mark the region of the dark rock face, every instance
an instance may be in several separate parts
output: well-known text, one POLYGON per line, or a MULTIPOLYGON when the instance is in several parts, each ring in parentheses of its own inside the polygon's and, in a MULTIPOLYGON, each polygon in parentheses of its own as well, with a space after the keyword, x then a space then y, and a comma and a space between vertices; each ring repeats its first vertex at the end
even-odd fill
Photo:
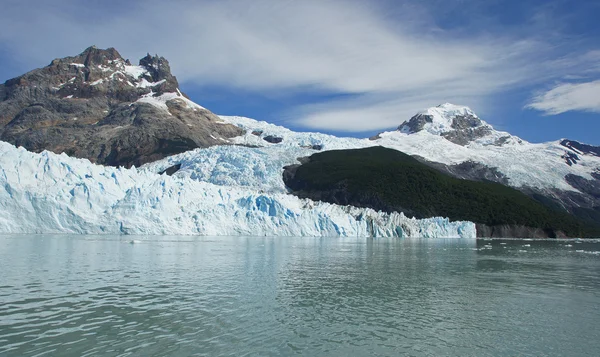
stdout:
POLYGON ((458 115, 453 118, 451 127, 455 130, 442 134, 442 136, 453 143, 464 146, 472 141, 483 137, 491 133, 491 128, 482 124, 480 119, 472 115, 458 115))
POLYGON ((283 140, 283 138, 270 135, 267 135, 262 139, 270 143, 277 144, 282 142, 283 140))
POLYGON ((600 200, 600 179, 589 180, 577 175, 569 174, 565 178, 568 183, 573 187, 584 193, 589 195, 595 198, 600 200))
POLYGON ((178 89, 178 83, 175 77, 171 73, 170 66, 168 62, 165 58, 156 56, 152 56, 148 53, 147 56, 143 58, 139 61, 139 65, 147 69, 148 73, 152 80, 151 82, 159 82, 163 80, 166 82, 160 89, 164 92, 176 92, 178 89))
POLYGON ((565 139, 566 140, 562 140, 560 144, 565 147, 582 154, 594 155, 595 156, 600 156, 600 147, 584 144, 580 143, 576 141, 565 139))
POLYGON ((195 148, 227 143, 228 139, 242 134, 243 130, 235 126, 222 123, 221 119, 205 109, 193 104, 179 91, 176 77, 171 74, 168 61, 161 57, 149 55, 140 60, 140 66, 132 66, 113 47, 105 50, 91 47, 77 56, 53 60, 47 67, 35 70, 0 84, 0 139, 36 152, 48 150, 90 160, 100 164, 119 166, 136 166, 195 148))
POLYGON ((397 130, 410 133, 415 133, 420 131, 424 129, 425 124, 433 122, 433 117, 430 115, 422 114, 418 114, 414 116, 408 121, 401 125, 397 130))
POLYGON ((458 130, 462 130, 474 128, 481 126, 481 120, 474 116, 470 115, 458 115, 454 117, 454 118, 451 125, 452 128, 458 130))
POLYGON ((181 164, 177 164, 170 167, 159 173, 160 175, 165 174, 166 174, 169 176, 171 176, 180 170, 182 165, 181 164))
POLYGON ((491 132, 490 128, 483 126, 479 127, 462 129, 452 131, 442 134, 443 137, 452 142, 458 145, 464 146, 468 144, 472 141, 483 137, 487 135, 491 132))
MULTIPOLYGON (((453 118, 450 128, 453 129, 443 133, 441 135, 448 140, 456 144, 464 146, 468 144, 472 141, 483 137, 491 133, 492 129, 483 123, 480 119, 473 115, 457 115, 453 118)), ((424 129, 426 124, 433 122, 433 116, 426 114, 417 114, 408 121, 402 124, 397 130, 407 133, 415 133, 424 129)), ((375 140, 379 138, 378 136, 370 138, 371 140, 375 140)))
POLYGON ((577 163, 580 159, 577 154, 576 154, 572 152, 564 152, 566 153, 561 156, 564 159, 566 164, 570 166, 571 166, 577 163))
POLYGON ((465 179, 475 181, 489 181, 503 184, 509 186, 509 179, 495 167, 489 167, 483 164, 471 161, 467 161, 456 165, 447 165, 440 163, 429 161, 419 156, 412 156, 421 162, 439 171, 460 179, 465 179))

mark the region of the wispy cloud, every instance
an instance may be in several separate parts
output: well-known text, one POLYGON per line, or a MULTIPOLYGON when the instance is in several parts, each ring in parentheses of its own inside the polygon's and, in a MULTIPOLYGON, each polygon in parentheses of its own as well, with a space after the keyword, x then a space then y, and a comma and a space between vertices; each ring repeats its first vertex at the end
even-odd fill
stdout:
POLYGON ((548 91, 534 97, 532 101, 527 107, 533 109, 543 112, 548 115, 554 115, 572 111, 600 112, 600 80, 590 82, 573 84, 569 83, 560 84, 548 91))
POLYGON ((0 32, 0 45, 10 49, 26 63, 48 63, 50 54, 55 57, 73 54, 92 44, 102 47, 115 47, 129 57, 140 57, 148 51, 166 56, 180 80, 193 82, 197 85, 222 86, 257 92, 297 93, 303 91, 350 95, 324 104, 311 104, 289 109, 289 113, 300 124, 311 128, 352 131, 365 131, 396 126, 419 109, 447 101, 460 102, 480 109, 495 94, 517 86, 557 78, 576 62, 571 57, 557 58, 552 56, 552 46, 538 39, 486 34, 459 34, 442 29, 429 20, 423 7, 406 3, 391 16, 388 8, 368 2, 347 0, 253 1, 230 0, 210 1, 135 1, 125 8, 115 5, 108 10, 73 0, 39 1, 9 1, 0 15, 0 20, 9 31, 0 32))

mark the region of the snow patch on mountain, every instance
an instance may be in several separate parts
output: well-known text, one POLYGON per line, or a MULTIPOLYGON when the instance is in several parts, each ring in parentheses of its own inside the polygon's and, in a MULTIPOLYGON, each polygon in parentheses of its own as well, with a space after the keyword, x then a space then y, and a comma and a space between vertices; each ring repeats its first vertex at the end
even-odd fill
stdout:
POLYGON ((121 68, 124 73, 136 79, 137 79, 141 76, 148 73, 147 69, 142 66, 130 65, 126 65, 121 61, 117 63, 119 68, 121 68))
POLYGON ((475 237, 475 224, 468 222, 450 222, 445 218, 415 219, 396 213, 389 214, 367 209, 339 206, 302 199, 281 192, 265 193, 248 187, 220 186, 184 177, 170 177, 143 170, 106 167, 93 164, 88 161, 48 152, 33 153, 0 141, 0 233, 137 234, 168 235, 172 234, 221 235, 318 236, 340 236, 475 237))
POLYGON ((170 114, 167 104, 168 101, 173 100, 179 98, 179 95, 176 93, 164 93, 156 97, 155 94, 152 90, 151 92, 140 97, 135 103, 146 103, 151 105, 157 108, 161 109, 170 114))
POLYGON ((455 144, 438 135, 433 135, 426 131, 409 134, 398 131, 380 133, 380 139, 374 142, 380 145, 398 150, 411 155, 418 155, 429 161, 437 162, 449 165, 454 165, 469 161, 477 162, 492 168, 496 168, 508 178, 510 185, 517 188, 528 187, 533 187, 541 189, 556 189, 568 191, 578 191, 565 180, 566 175, 573 174, 592 180, 591 174, 600 166, 600 158, 588 155, 580 155, 580 161, 575 165, 568 165, 565 161, 564 156, 570 149, 566 148, 560 144, 561 140, 544 143, 531 143, 513 136, 502 145, 492 145, 499 137, 503 137, 504 133, 495 131, 486 137, 474 141, 464 146, 455 144))
MULTIPOLYGON (((188 99, 179 91, 175 92, 169 92, 156 96, 156 94, 152 91, 149 93, 141 96, 135 103, 146 103, 165 111, 170 115, 169 109, 167 104, 169 101, 176 100, 182 101, 188 109, 197 110, 202 110, 206 109, 188 99)), ((158 82, 156 83, 151 83, 147 87, 157 86, 163 82, 158 82)))
POLYGON ((166 82, 166 80, 165 79, 155 82, 150 82, 148 81, 144 78, 143 77, 137 85, 137 87, 142 88, 154 87, 166 82))

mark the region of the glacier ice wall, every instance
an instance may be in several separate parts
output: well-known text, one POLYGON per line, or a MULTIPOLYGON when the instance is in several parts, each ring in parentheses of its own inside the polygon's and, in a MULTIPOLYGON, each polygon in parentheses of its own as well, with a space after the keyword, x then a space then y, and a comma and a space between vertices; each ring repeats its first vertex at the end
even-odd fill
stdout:
MULTIPOLYGON (((444 218, 434 218, 419 220, 395 213, 389 214, 367 209, 340 206, 300 199, 286 193, 282 184, 271 180, 279 171, 269 173, 272 168, 259 166, 254 176, 243 173, 247 166, 252 167, 256 162, 238 163, 239 178, 232 182, 227 182, 227 171, 220 176, 207 168, 219 165, 200 165, 197 169, 203 168, 211 173, 212 181, 223 181, 220 185, 192 178, 194 170, 189 170, 187 175, 172 177, 157 174, 148 169, 128 169, 98 166, 87 161, 47 152, 33 153, 0 141, 0 233, 63 233, 96 234, 207 235, 329 236, 475 237, 475 225, 470 222, 450 222, 444 218)), ((217 155, 215 160, 222 160, 224 165, 236 165, 226 157, 217 155)))

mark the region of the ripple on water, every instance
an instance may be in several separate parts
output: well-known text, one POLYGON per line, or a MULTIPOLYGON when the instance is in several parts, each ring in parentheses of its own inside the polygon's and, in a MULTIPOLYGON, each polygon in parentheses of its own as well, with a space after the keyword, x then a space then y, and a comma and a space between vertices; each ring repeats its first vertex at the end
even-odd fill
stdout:
POLYGON ((449 355, 591 355, 600 348, 598 340, 585 337, 600 327, 599 313, 600 261, 595 243, 579 242, 575 251, 562 242, 496 240, 478 241, 450 240, 369 240, 294 238, 181 238, 146 239, 132 247, 120 239, 60 238, 39 240, 27 237, 0 241, 0 268, 4 275, 0 290, 0 356, 56 356, 241 355, 405 355, 426 356, 449 355))

